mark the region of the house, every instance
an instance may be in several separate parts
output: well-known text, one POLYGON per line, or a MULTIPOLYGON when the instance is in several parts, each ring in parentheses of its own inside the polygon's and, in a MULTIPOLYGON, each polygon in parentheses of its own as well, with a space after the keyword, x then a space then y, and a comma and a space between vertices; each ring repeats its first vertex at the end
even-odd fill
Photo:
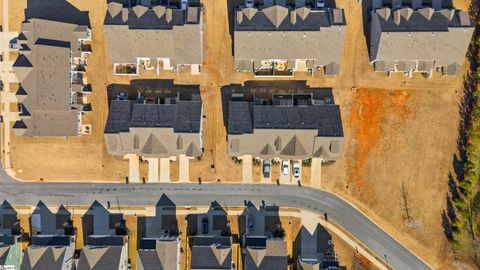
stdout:
POLYGON ((83 217, 82 223, 84 232, 85 246, 81 249, 80 256, 76 264, 76 270, 127 270, 129 266, 128 263, 128 239, 125 225, 125 221, 122 214, 113 214, 103 207, 99 202, 95 201, 83 217))
POLYGON ((230 224, 227 218, 227 213, 217 202, 213 202, 210 207, 207 213, 201 214, 192 214, 187 216, 188 230, 188 235, 192 235, 190 270, 224 269, 233 269, 232 262, 232 240, 230 228, 230 224))
POLYGON ((330 8, 314 9, 304 6, 293 9, 289 7, 276 5, 261 8, 245 7, 237 9, 234 16, 234 49, 235 71, 253 72, 258 76, 293 76, 293 72, 302 71, 313 73, 321 70, 326 75, 338 75, 342 55, 346 23, 343 10, 330 8))
POLYGON ((255 86, 247 84, 243 87, 231 86, 234 92, 228 103, 227 137, 228 141, 228 156, 241 158, 244 155, 250 155, 255 158, 266 159, 301 160, 312 158, 320 158, 325 161, 335 161, 340 157, 343 138, 343 131, 339 106, 333 103, 333 98, 328 96, 315 96, 314 93, 321 93, 321 90, 315 91, 305 86, 296 87, 294 94, 288 83, 283 86, 279 84, 270 86, 262 85, 255 86), (256 90, 253 94, 246 92, 250 89, 256 90))
MULTIPOLYGON (((149 161, 149 165, 156 173, 150 170, 149 181, 158 181, 158 168, 158 162, 164 162, 163 169, 169 171, 169 161, 178 159, 182 166, 188 167, 189 159, 201 157, 203 150, 203 123, 202 119, 203 109, 201 98, 198 91, 198 86, 192 88, 198 92, 190 95, 183 95, 184 86, 178 88, 175 86, 171 88, 172 92, 167 95, 157 96, 138 94, 133 101, 124 93, 119 93, 117 97, 111 101, 104 136, 109 154, 121 157, 131 157, 130 161, 138 164, 138 157, 149 161)), ((186 174, 180 174, 180 181, 188 181, 188 169, 186 174)), ((130 175, 131 181, 140 181, 134 177, 130 175)), ((171 180, 160 178, 160 181, 169 181, 171 180)))
POLYGON ((31 245, 26 249, 20 270, 49 270, 53 269, 64 270, 74 269, 75 233, 72 222, 70 212, 61 205, 56 213, 52 213, 43 202, 39 202, 36 207, 30 218, 31 234, 31 245))
POLYGON ((409 7, 402 6, 395 8, 383 7, 372 10, 371 14, 370 35, 370 60, 376 72, 403 72, 410 77, 415 72, 425 73, 430 77, 434 71, 441 71, 444 76, 457 76, 461 74, 461 69, 474 29, 474 25, 469 16, 468 12, 454 9, 434 9, 430 7, 423 7, 420 3, 409 7))
POLYGON ((156 216, 138 217, 138 232, 137 236, 141 239, 139 244, 139 248, 137 252, 137 270, 153 270, 157 269, 168 270, 180 270, 180 241, 177 221, 176 218, 176 209, 175 205, 166 195, 162 195, 156 206, 156 216))
POLYGON ((244 234, 244 246, 243 250, 244 256, 244 269, 253 270, 286 270, 288 266, 287 244, 283 237, 283 231, 278 213, 278 207, 267 206, 263 206, 258 209, 253 205, 249 204, 242 215, 246 230, 244 234))
POLYGON ((22 258, 21 233, 20 222, 17 217, 17 213, 10 204, 5 200, 0 207, 0 220, 2 221, 0 224, 0 266, 4 266, 6 270, 7 269, 20 269, 22 258))
POLYGON ((91 52, 91 32, 88 26, 40 19, 30 19, 22 24, 22 30, 17 41, 20 47, 19 52, 20 54, 13 65, 13 69, 20 83, 20 87, 16 93, 19 104, 19 119, 13 124, 13 130, 16 135, 31 136, 77 136, 81 134, 82 128, 82 112, 90 110, 90 106, 82 98, 88 94, 84 90, 84 77, 87 64, 87 57, 91 52))
POLYGON ((151 6, 136 5, 132 8, 123 7, 121 3, 112 2, 108 3, 104 26, 105 35, 110 61, 113 65, 113 71, 115 75, 139 75, 140 69, 155 70, 158 75, 161 70, 177 70, 183 67, 190 67, 192 74, 199 74, 203 59, 203 25, 201 8, 191 6, 181 9, 159 5, 151 6))
POLYGON ((298 247, 299 251, 297 262, 297 269, 302 270, 338 270, 342 269, 339 263, 338 258, 333 249, 331 236, 326 229, 318 224, 315 230, 312 234, 303 226, 300 230, 295 241, 294 245, 298 247))
POLYGON ((191 257, 191 270, 199 270, 222 269, 234 269, 232 266, 232 237, 216 236, 198 236, 193 238, 192 242, 191 257))

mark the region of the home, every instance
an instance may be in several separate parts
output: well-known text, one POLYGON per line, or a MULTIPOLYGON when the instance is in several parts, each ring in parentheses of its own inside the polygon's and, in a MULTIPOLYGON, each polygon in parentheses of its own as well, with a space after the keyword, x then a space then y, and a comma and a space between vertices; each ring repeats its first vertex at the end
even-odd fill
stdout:
POLYGON ((414 72, 422 72, 430 78, 435 70, 446 76, 457 76, 461 74, 465 57, 474 29, 474 24, 471 20, 468 12, 449 8, 443 8, 438 4, 431 7, 424 7, 420 1, 412 1, 412 6, 404 6, 401 0, 392 1, 392 7, 379 5, 371 11, 370 36, 370 61, 376 71, 388 73, 395 72, 402 72, 411 77, 414 72))
POLYGON ((140 69, 153 70, 158 74, 163 70, 179 70, 185 67, 190 67, 192 74, 199 74, 203 59, 203 31, 202 12, 200 7, 186 6, 182 9, 171 6, 153 5, 147 6, 137 5, 132 8, 124 7, 121 3, 110 2, 107 7, 107 11, 104 23, 104 29, 109 58, 113 66, 114 75, 139 75, 140 69))
POLYGON ((249 203, 242 214, 242 220, 244 223, 245 232, 243 236, 244 269, 253 270, 286 270, 288 266, 287 247, 287 242, 283 239, 284 232, 281 226, 278 207, 270 206, 261 206, 258 210, 253 204, 249 203))
POLYGON ((156 205, 156 216, 138 217, 138 232, 137 237, 141 239, 139 243, 139 247, 137 253, 137 270, 153 270, 157 269, 170 270, 180 270, 180 242, 178 226, 176 216, 176 206, 164 193, 156 205))
POLYGON ((289 84, 255 83, 246 83, 244 87, 236 86, 229 87, 232 91, 228 105, 227 135, 228 141, 228 155, 232 157, 240 157, 247 155, 262 159, 304 160, 311 158, 320 158, 325 161, 335 161, 340 157, 343 138, 343 132, 339 106, 334 104, 332 97, 319 95, 322 90, 312 90, 304 84, 296 83, 296 85, 289 84))
POLYGON ((188 234, 192 235, 191 246, 191 270, 224 269, 234 269, 232 263, 232 240, 230 228, 230 223, 227 218, 227 213, 217 202, 213 202, 210 207, 207 213, 203 214, 194 214, 187 216, 188 230, 188 234))
POLYGON ((82 223, 85 245, 81 250, 80 256, 76 264, 76 270, 92 270, 96 269, 115 270, 126 270, 129 268, 128 257, 128 239, 125 222, 123 218, 123 214, 115 214, 111 213, 106 209, 99 202, 95 201, 82 218, 82 223))
MULTIPOLYGON (((169 90, 159 94, 142 92, 138 92, 135 96, 126 89, 111 100, 104 136, 109 154, 130 159, 130 167, 138 168, 139 157, 149 162, 149 182, 170 181, 170 161, 178 160, 180 164, 180 181, 189 181, 189 159, 201 157, 203 149, 203 108, 198 86, 174 86, 157 88, 155 83, 154 90, 169 90), (161 175, 159 179, 158 172, 159 159, 161 175)), ((129 180, 133 182, 139 181, 138 170, 130 173, 129 180)), ((138 91, 135 87, 128 89, 138 91)))
POLYGON ((302 226, 295 240, 294 245, 298 253, 297 264, 297 269, 302 270, 338 270, 343 269, 339 263, 338 258, 333 249, 332 237, 328 231, 323 227, 318 224, 313 232, 309 232, 306 227, 302 226))
POLYGON ((343 9, 323 8, 312 8, 302 5, 294 8, 277 5, 258 7, 242 7, 236 10, 234 16, 234 49, 235 71, 252 72, 257 76, 293 76, 294 72, 301 71, 313 73, 321 71, 326 75, 338 75, 342 55, 346 23, 343 9))
POLYGON ((36 207, 30 218, 31 235, 31 245, 26 249, 20 270, 35 270, 66 269, 64 270, 74 269, 75 237, 75 232, 70 212, 65 208, 62 205, 55 214, 42 202, 39 202, 36 207))
POLYGON ((0 268, 4 266, 4 269, 20 269, 21 264, 22 260, 22 249, 21 242, 22 232, 20 226, 20 222, 17 217, 17 213, 10 204, 5 200, 0 207, 0 220, 3 222, 0 222, 0 268))
POLYGON ((13 69, 20 83, 20 87, 16 93, 19 104, 19 119, 13 124, 13 130, 16 135, 31 136, 78 136, 83 132, 82 115, 91 110, 86 98, 88 94, 84 91, 86 84, 84 76, 87 65, 87 57, 91 52, 91 32, 88 26, 40 19, 31 19, 21 24, 22 31, 17 41, 20 46, 19 55, 13 65, 13 69))

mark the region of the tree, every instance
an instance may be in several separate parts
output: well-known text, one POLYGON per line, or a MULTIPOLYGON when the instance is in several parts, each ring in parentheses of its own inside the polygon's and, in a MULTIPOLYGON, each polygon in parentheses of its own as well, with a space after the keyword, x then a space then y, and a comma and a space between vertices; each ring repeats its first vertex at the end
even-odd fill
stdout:
POLYGON ((409 195, 404 181, 402 181, 401 191, 402 201, 402 207, 405 212, 406 217, 408 222, 411 222, 412 220, 411 213, 409 205, 409 195))

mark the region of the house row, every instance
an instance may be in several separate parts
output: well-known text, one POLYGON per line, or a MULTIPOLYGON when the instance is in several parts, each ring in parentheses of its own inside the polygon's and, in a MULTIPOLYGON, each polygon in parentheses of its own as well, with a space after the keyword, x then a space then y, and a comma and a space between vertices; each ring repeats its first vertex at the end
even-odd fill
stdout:
MULTIPOLYGON (((322 90, 308 87, 305 82, 287 84, 270 82, 264 83, 247 82, 244 86, 234 85, 223 87, 222 92, 225 106, 228 153, 229 157, 240 157, 250 154, 253 158, 302 160, 316 157, 328 161, 335 161, 340 157, 343 135, 340 108, 335 104, 332 96, 322 95, 322 90)), ((191 159, 201 157, 203 152, 203 108, 198 86, 178 86, 162 87, 169 95, 141 92, 133 83, 129 89, 123 86, 121 92, 114 90, 104 134, 108 152, 113 155, 121 157, 132 154, 146 158, 166 158, 173 160, 185 157, 191 159)))
MULTIPOLYGON (((237 215, 239 232, 242 236, 239 240, 232 237, 229 215, 218 203, 213 202, 206 212, 192 213, 185 216, 186 229, 183 236, 180 232, 175 205, 170 199, 163 195, 156 205, 154 214, 136 217, 137 232, 136 270, 175 270, 186 269, 182 262, 188 261, 188 269, 197 270, 217 269, 280 270, 289 268, 289 258, 295 256, 296 269, 304 270, 311 269, 340 270, 339 262, 331 244, 331 237, 323 227, 319 226, 311 232, 304 227, 300 229, 293 244, 293 254, 289 255, 278 207, 274 206, 256 206, 248 202, 241 215, 237 215)), ((71 212, 61 205, 55 213, 40 201, 30 216, 30 245, 22 250, 22 242, 27 241, 28 235, 21 229, 17 213, 6 201, 0 207, 0 215, 3 221, 1 227, 0 264, 8 269, 35 270, 92 270, 96 269, 109 270, 121 270, 132 269, 131 258, 129 258, 129 244, 132 240, 122 213, 114 213, 95 201, 84 213, 80 223, 73 224, 71 212), (83 243, 77 239, 81 236, 83 243)))
MULTIPOLYGON (((85 74, 92 49, 91 43, 92 37, 88 23, 79 24, 56 21, 43 18, 30 18, 23 23, 15 47, 19 48, 19 56, 12 66, 20 84, 16 95, 19 102, 19 118, 13 129, 16 135, 31 136, 75 136, 91 133, 91 127, 82 120, 92 110, 87 97, 91 89, 85 74)), ((340 69, 347 20, 342 9, 314 6, 298 0, 288 6, 284 1, 247 1, 232 12, 232 25, 234 69, 240 72, 252 72, 257 76, 292 76, 296 71, 321 72, 326 75, 337 75, 340 69)), ((431 76, 435 70, 445 75, 459 75, 474 29, 473 23, 467 12, 444 7, 435 0, 429 8, 418 1, 392 1, 391 5, 376 0, 370 15, 368 37, 370 61, 376 72, 402 72, 410 76, 415 72, 421 72, 431 76)), ((158 75, 163 70, 180 70, 188 67, 194 75, 200 73, 204 57, 204 28, 202 7, 198 5, 156 5, 149 1, 142 1, 143 5, 127 6, 113 1, 108 3, 104 21, 104 33, 108 57, 115 75, 139 75, 141 69, 156 71, 158 75)), ((192 146, 191 152, 197 154, 202 143, 192 146)), ((180 102, 179 108, 186 103, 180 102)))

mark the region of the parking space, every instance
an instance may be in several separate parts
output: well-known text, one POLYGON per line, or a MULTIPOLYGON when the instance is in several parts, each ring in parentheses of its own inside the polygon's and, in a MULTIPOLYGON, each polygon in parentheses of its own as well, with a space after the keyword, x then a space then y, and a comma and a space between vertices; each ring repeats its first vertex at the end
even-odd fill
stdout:
POLYGON ((245 155, 243 156, 242 157, 242 175, 243 179, 242 181, 246 183, 250 183, 253 182, 253 178, 252 159, 252 155, 245 155))
POLYGON ((146 158, 144 159, 148 161, 148 182, 153 183, 155 183, 159 181, 159 159, 157 158, 146 158))
POLYGON ((139 156, 138 156, 134 154, 128 154, 123 157, 129 160, 129 176, 128 178, 130 183, 138 183, 140 182, 139 163, 139 156))
POLYGON ((179 182, 189 182, 189 158, 184 155, 180 155, 179 158, 179 182))
POLYGON ((290 160, 282 160, 280 163, 281 168, 280 169, 280 175, 279 180, 280 184, 290 184, 291 182, 291 167, 290 160))
POLYGON ((170 159, 168 158, 160 158, 160 182, 169 182, 171 181, 170 176, 170 159))
POLYGON ((322 159, 320 158, 312 158, 311 165, 311 185, 315 187, 319 187, 321 184, 321 167, 322 159))
POLYGON ((260 160, 262 161, 261 166, 262 164, 262 183, 271 183, 271 167, 272 165, 270 160, 268 159, 263 159, 265 160, 260 160))

